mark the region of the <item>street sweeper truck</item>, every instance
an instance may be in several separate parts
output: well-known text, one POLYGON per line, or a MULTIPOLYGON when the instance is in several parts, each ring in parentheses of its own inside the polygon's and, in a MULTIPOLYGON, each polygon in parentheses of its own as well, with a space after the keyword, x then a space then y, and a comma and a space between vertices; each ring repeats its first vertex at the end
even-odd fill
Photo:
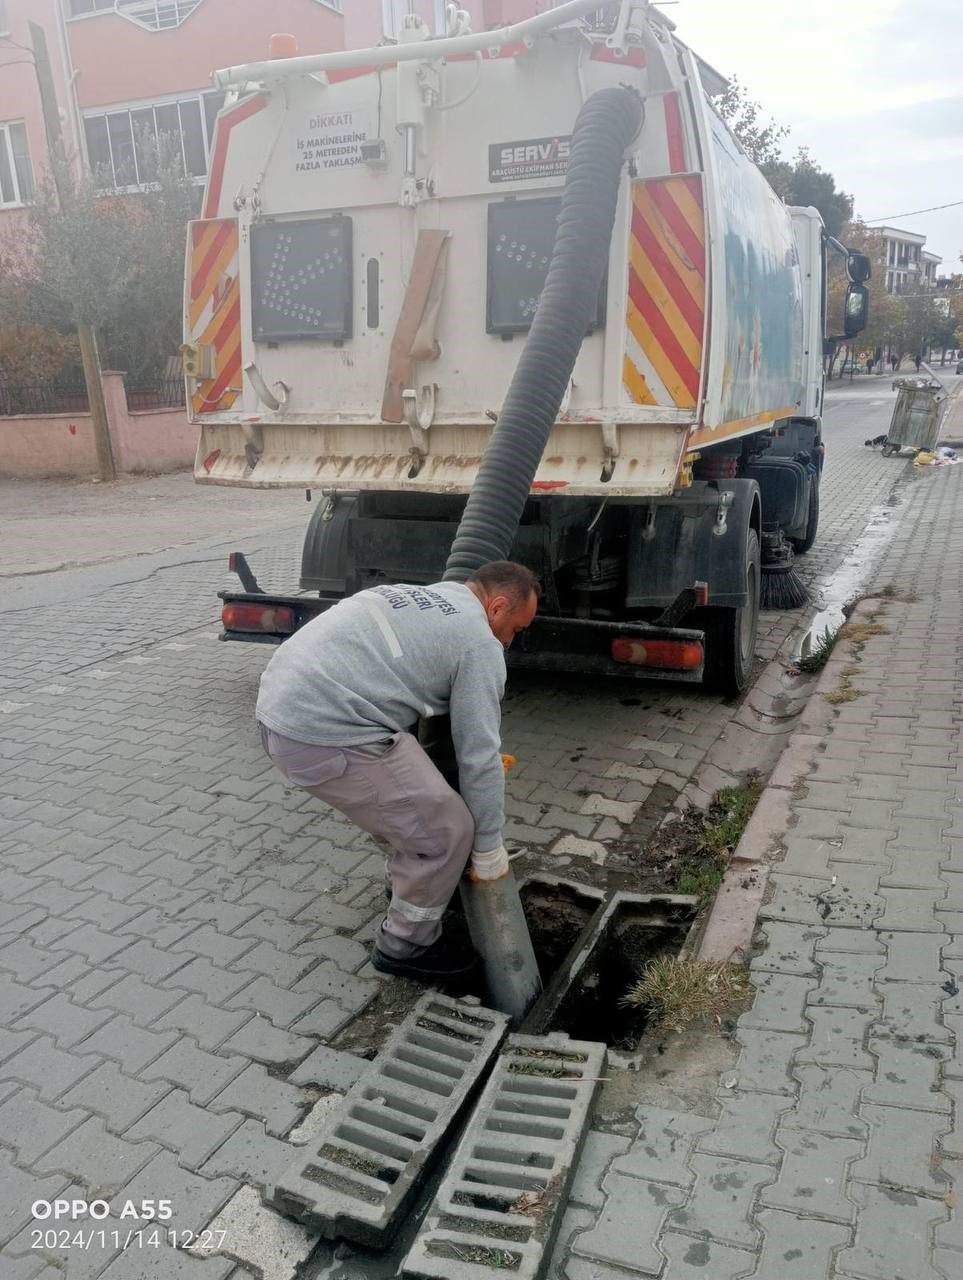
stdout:
POLYGON ((378 583, 441 580, 461 517, 516 372, 526 365, 514 402, 524 500, 509 554, 537 572, 544 589, 537 620, 509 653, 513 665, 707 683, 731 693, 744 687, 752 670, 758 609, 801 604, 793 562, 816 538, 822 464, 823 350, 833 330, 852 337, 865 325, 869 262, 828 238, 817 210, 783 205, 712 106, 722 79, 677 38, 671 20, 644 0, 572 1, 503 28, 473 32, 467 13, 449 3, 444 34, 431 34, 416 15, 405 19, 396 44, 318 55, 297 51, 290 37, 274 37, 268 59, 215 73, 229 97, 218 118, 202 215, 189 229, 183 353, 190 411, 201 432, 194 474, 199 483, 260 488, 299 487, 317 500, 303 544, 300 583, 282 595, 265 593, 240 550, 232 558, 241 589, 222 593, 224 638, 275 644, 344 596, 378 583), (610 139, 602 110, 573 141, 574 122, 587 102, 617 87, 639 104, 610 192, 593 182, 593 154, 610 139), (844 315, 826 324, 827 260, 841 252, 850 277, 844 315), (525 415, 549 404, 550 418, 536 457, 525 457, 525 415), (559 405, 547 393, 558 348, 572 351, 559 405), (615 205, 603 235, 575 235, 607 199, 615 205), (519 362, 541 307, 540 346, 519 362), (585 263, 601 253, 601 277, 585 263))

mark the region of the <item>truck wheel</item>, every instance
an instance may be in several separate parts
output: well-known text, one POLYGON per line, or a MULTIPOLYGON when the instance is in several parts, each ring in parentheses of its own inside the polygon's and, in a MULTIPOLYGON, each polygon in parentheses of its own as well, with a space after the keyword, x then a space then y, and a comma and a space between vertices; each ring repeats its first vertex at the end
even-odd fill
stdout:
POLYGON ((741 692, 748 682, 752 672, 755 653, 760 587, 760 543, 756 529, 750 528, 747 536, 746 559, 746 580, 747 602, 742 607, 708 609, 705 614, 706 654, 704 673, 704 685, 711 690, 731 696, 741 692))
POLYGON ((800 555, 806 553, 814 544, 817 534, 819 519, 819 477, 817 475, 812 477, 810 489, 807 525, 804 537, 800 538, 788 538, 796 554, 800 555))

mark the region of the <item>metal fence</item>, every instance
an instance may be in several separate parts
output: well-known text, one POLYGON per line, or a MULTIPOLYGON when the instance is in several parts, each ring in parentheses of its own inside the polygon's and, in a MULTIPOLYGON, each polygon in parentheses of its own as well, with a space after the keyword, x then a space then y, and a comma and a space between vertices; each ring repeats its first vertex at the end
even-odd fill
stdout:
POLYGON ((0 416, 22 416, 65 413, 88 413, 88 400, 86 390, 82 382, 66 384, 49 383, 32 385, 28 384, 7 384, 0 382, 0 416))
POLYGON ((186 404, 184 378, 179 375, 147 382, 126 385, 126 392, 129 411, 134 411, 173 407, 182 407, 186 404))
MULTIPOLYGON (((37 384, 9 384, 0 382, 0 416, 24 416, 67 413, 87 413, 89 409, 87 393, 83 381, 37 384)), ((183 378, 179 375, 126 384, 126 394, 129 411, 141 411, 185 406, 185 390, 183 378)))

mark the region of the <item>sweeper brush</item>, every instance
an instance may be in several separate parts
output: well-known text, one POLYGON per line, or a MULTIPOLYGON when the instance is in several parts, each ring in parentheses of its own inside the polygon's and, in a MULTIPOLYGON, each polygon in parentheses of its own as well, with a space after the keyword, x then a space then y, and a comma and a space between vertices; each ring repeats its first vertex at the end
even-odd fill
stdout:
POLYGON ((794 549, 780 530, 763 531, 760 594, 760 608, 767 610, 782 610, 800 608, 808 602, 808 590, 794 566, 794 549))

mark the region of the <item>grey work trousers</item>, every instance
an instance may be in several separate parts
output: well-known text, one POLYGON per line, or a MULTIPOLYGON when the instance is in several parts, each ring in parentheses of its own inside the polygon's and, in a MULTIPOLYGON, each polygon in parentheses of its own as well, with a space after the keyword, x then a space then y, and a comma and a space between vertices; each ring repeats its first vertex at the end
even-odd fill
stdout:
POLYGON ((441 920, 471 854, 475 822, 462 798, 449 786, 411 733, 394 734, 382 743, 356 748, 316 746, 291 740, 261 725, 261 736, 265 751, 286 779, 342 813, 363 830, 385 842, 390 849, 387 867, 392 893, 387 915, 378 931, 377 945, 386 954, 403 960, 436 940, 441 933, 441 920))

